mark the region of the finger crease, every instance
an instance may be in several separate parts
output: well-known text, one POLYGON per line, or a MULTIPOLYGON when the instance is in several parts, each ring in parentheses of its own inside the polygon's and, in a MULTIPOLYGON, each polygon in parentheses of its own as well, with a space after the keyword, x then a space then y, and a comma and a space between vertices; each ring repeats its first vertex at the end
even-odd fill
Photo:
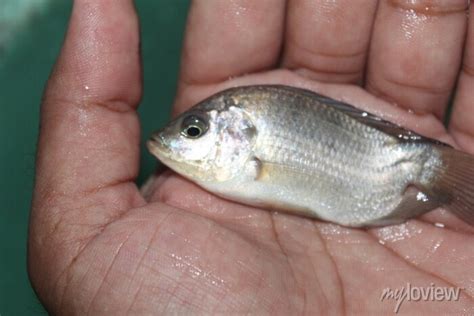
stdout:
POLYGON ((259 73, 263 73, 269 70, 271 70, 275 67, 277 63, 273 63, 268 65, 263 65, 254 67, 230 74, 226 76, 218 76, 213 78, 203 79, 194 79, 189 76, 182 74, 179 79, 180 83, 186 86, 215 86, 227 80, 245 76, 245 75, 250 74, 254 75, 259 73))
POLYGON ((474 142, 474 131, 470 131, 465 128, 460 127, 459 125, 454 125, 454 124, 450 126, 449 125, 449 129, 452 134, 458 134, 463 136, 469 139, 473 144, 474 142))
POLYGON ((451 92, 451 88, 441 88, 425 86, 415 84, 411 83, 406 83, 398 80, 386 78, 385 80, 390 83, 403 87, 416 90, 425 93, 433 95, 445 95, 450 93, 451 92))
POLYGON ((339 71, 317 68, 308 66, 300 64, 299 66, 295 67, 288 67, 288 69, 295 71, 308 70, 316 74, 333 75, 341 75, 341 76, 345 75, 349 76, 352 75, 359 75, 361 72, 361 70, 337 70, 339 71))
POLYGON ((49 103, 71 105, 86 110, 93 107, 98 107, 105 108, 113 112, 121 113, 134 112, 136 109, 136 107, 125 101, 117 99, 112 99, 100 101, 94 100, 88 100, 86 99, 81 101, 64 98, 53 96, 46 96, 42 99, 44 104, 49 103))
POLYGON ((335 53, 323 52, 314 51, 307 47, 303 45, 301 45, 295 40, 290 40, 290 45, 291 43, 294 47, 312 55, 323 57, 334 58, 338 59, 349 58, 355 58, 363 56, 366 54, 366 50, 359 51, 353 52, 335 53))
POLYGON ((418 1, 396 0, 389 0, 388 3, 393 7, 405 11, 411 11, 419 15, 430 16, 440 16, 459 13, 463 13, 468 9, 468 5, 464 4, 454 5, 450 4, 450 1, 440 2, 446 5, 437 5, 430 1, 418 1))
POLYGON ((116 179, 112 181, 101 184, 89 189, 82 191, 81 190, 81 194, 86 195, 94 194, 106 189, 109 189, 117 187, 123 185, 132 183, 133 185, 135 180, 136 176, 135 174, 122 178, 116 179))
POLYGON ((471 67, 466 64, 463 64, 462 69, 463 73, 470 77, 474 77, 474 67, 471 67))
POLYGON ((90 104, 96 106, 103 107, 114 112, 123 113, 131 112, 135 111, 136 108, 128 103, 121 100, 109 100, 105 101, 96 101, 89 103, 84 104, 86 105, 85 107, 90 104))
POLYGON ((438 119, 440 119, 440 115, 431 111, 424 111, 421 109, 410 107, 403 103, 399 103, 399 101, 392 97, 390 94, 386 93, 379 88, 373 81, 369 80, 368 80, 366 84, 366 88, 374 95, 388 102, 395 104, 394 106, 397 106, 404 109, 408 110, 413 114, 420 117, 433 115, 438 119))

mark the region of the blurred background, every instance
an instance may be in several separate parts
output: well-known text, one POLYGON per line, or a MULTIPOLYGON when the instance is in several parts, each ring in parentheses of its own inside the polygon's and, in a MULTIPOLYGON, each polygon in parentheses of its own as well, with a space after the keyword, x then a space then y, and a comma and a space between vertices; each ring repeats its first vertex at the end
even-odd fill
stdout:
MULTIPOLYGON (((0 0, 0 175, 2 180, 0 184, 0 316, 15 315, 42 315, 46 314, 30 286, 26 269, 26 250, 27 228, 33 183, 35 151, 37 137, 39 114, 39 105, 43 88, 61 45, 66 29, 72 1, 60 0, 0 0)), ((135 0, 141 23, 142 46, 144 69, 144 96, 139 111, 142 121, 142 138, 144 139, 154 130, 165 124, 168 118, 175 91, 181 44, 189 0, 135 0)), ((141 171, 138 182, 142 183, 155 166, 155 162, 142 145, 141 171)))

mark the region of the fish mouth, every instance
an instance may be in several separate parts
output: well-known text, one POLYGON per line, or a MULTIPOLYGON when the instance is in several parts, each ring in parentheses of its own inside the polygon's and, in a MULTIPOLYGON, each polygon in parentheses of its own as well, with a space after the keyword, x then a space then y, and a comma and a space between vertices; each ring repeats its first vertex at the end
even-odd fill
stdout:
POLYGON ((166 145, 166 143, 164 137, 160 134, 162 133, 155 133, 147 140, 146 145, 147 149, 154 155, 158 158, 162 157, 168 153, 169 153, 169 149, 166 145))

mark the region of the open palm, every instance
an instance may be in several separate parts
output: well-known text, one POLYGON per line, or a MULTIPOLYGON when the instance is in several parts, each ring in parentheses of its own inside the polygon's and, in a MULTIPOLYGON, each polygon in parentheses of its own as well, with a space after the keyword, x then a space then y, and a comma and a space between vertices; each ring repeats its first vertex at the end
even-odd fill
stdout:
MULTIPOLYGON (((29 243, 29 270, 33 285, 48 310, 58 314, 158 314, 167 313, 297 314, 392 313, 396 301, 381 299, 383 289, 404 287, 409 283, 414 286, 462 287, 459 301, 431 302, 404 302, 399 312, 448 312, 469 314, 474 312, 474 229, 443 210, 437 210, 401 225, 369 230, 347 228, 286 214, 274 213, 220 199, 169 171, 156 175, 141 192, 134 183, 139 166, 139 122, 135 110, 141 95, 138 23, 131 0, 98 1, 76 0, 67 38, 46 90, 43 105, 29 243)), ((303 0, 297 1, 193 1, 189 14, 175 114, 213 93, 230 86, 263 83, 279 83, 307 88, 347 102, 421 133, 450 143, 474 155, 474 21, 467 22, 467 1, 432 2, 438 6, 419 6, 410 1, 348 1, 303 0), (456 82, 454 109, 448 134, 441 122, 456 82)))

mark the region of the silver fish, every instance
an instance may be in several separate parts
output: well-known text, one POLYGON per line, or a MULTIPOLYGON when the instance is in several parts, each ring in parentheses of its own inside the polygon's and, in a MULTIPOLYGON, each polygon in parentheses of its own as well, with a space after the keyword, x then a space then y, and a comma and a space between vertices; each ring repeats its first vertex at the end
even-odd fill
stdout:
POLYGON ((167 166, 211 192, 228 199, 251 205, 296 213, 352 227, 387 225, 399 223, 440 206, 444 206, 469 223, 474 224, 474 158, 438 141, 424 137, 352 106, 309 91, 293 87, 273 85, 261 85, 231 88, 216 94, 201 102, 171 122, 163 129, 153 134, 147 144, 149 151, 167 166))

